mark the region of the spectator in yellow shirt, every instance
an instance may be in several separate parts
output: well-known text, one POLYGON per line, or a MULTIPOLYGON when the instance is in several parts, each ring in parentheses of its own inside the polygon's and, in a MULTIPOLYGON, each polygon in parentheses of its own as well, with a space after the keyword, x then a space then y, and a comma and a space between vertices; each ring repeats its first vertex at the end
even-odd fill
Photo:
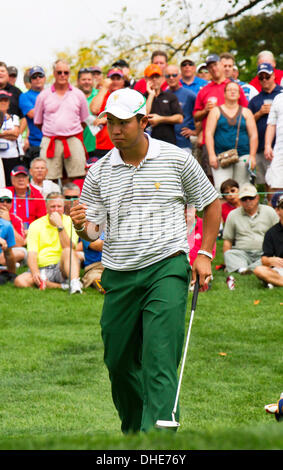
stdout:
POLYGON ((78 236, 72 228, 72 222, 70 217, 64 214, 64 197, 59 193, 53 192, 48 195, 46 201, 47 215, 40 218, 33 222, 29 228, 27 238, 28 264, 29 270, 19 275, 15 280, 16 287, 30 287, 35 286, 40 287, 44 271, 46 278, 46 288, 61 288, 67 291, 68 287, 67 279, 71 276, 70 289, 71 293, 82 292, 79 276, 80 270, 80 263, 78 258, 74 249, 78 241, 78 236), (72 233, 72 250, 70 239, 72 233))

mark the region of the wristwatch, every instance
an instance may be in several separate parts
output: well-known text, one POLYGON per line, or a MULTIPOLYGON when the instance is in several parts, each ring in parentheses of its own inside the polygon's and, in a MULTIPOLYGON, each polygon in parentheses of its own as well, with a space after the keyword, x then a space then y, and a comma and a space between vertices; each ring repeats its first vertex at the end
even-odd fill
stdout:
POLYGON ((64 229, 64 227, 57 227, 58 232, 62 232, 64 229))

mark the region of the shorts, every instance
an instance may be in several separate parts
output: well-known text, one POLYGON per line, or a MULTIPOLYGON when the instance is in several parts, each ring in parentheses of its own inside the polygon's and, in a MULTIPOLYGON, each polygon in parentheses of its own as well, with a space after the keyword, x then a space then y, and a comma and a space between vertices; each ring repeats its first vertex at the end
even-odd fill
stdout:
POLYGON ((40 268, 40 272, 41 274, 43 270, 45 270, 46 276, 48 281, 52 282, 61 284, 61 283, 65 282, 65 278, 62 273, 60 269, 60 263, 56 263, 58 264, 55 264, 47 266, 40 268))
POLYGON ((267 170, 270 165, 270 161, 267 160, 264 155, 264 152, 261 152, 256 154, 256 184, 265 184, 265 175, 267 170))
POLYGON ((86 156, 84 147, 81 141, 76 137, 67 138, 67 140, 71 155, 67 158, 64 158, 64 150, 62 141, 58 139, 55 142, 55 154, 53 158, 47 158, 46 155, 50 140, 50 137, 43 136, 40 149, 40 157, 46 161, 48 172, 47 179, 54 180, 63 177, 63 169, 65 168, 66 173, 69 178, 74 178, 82 176, 85 176, 85 170, 86 156))

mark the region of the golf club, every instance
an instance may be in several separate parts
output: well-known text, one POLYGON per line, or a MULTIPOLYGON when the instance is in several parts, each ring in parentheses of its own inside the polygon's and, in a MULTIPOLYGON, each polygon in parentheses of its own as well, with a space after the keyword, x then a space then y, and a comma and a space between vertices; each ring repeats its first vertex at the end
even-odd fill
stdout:
POLYGON ((172 413, 172 420, 157 420, 154 427, 161 429, 173 429, 179 427, 180 423, 177 422, 175 418, 179 398, 180 390, 185 363, 188 347, 190 336, 193 320, 195 310, 196 306, 199 288, 199 276, 197 276, 194 288, 192 301, 190 321, 187 335, 185 347, 182 361, 180 373, 177 390, 174 406, 172 413))

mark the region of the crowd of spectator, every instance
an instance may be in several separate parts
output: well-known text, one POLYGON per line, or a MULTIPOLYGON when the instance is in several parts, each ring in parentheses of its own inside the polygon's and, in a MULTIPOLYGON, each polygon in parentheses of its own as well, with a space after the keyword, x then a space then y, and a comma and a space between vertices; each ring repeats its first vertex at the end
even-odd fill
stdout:
MULTIPOLYGON (((11 281, 18 287, 42 286, 42 278, 46 279, 43 287, 69 289, 71 293, 80 292, 91 285, 104 293, 100 281, 103 268, 101 262, 104 234, 95 242, 91 243, 80 240, 74 232, 69 214, 71 205, 79 198, 87 170, 114 148, 108 134, 106 117, 98 118, 112 92, 127 87, 133 88, 143 95, 148 117, 148 125, 145 131, 153 137, 173 144, 193 154, 218 192, 222 203, 222 224, 219 237, 223 239, 223 266, 228 273, 227 284, 231 290, 235 287, 233 273, 245 274, 252 272, 269 287, 283 285, 283 71, 276 69, 276 61, 271 51, 260 51, 256 70, 249 84, 241 81, 233 54, 227 53, 210 55, 199 65, 190 57, 184 57, 179 64, 169 63, 166 52, 157 50, 152 55, 141 78, 131 76, 129 64, 122 58, 111 64, 105 74, 100 66, 82 68, 78 71, 76 84, 71 83, 69 62, 59 59, 53 64, 53 83, 47 87, 45 70, 40 64, 32 67, 24 74, 25 92, 17 87, 18 69, 0 61, 0 283, 11 281), (28 269, 17 276, 17 268, 24 265, 28 269), (80 268, 84 268, 84 274, 80 282, 80 268), (260 202, 260 187, 265 198, 260 202)), ((190 246, 192 264, 194 248, 202 237, 201 220, 193 210, 193 224, 188 225, 188 242, 190 246)))

